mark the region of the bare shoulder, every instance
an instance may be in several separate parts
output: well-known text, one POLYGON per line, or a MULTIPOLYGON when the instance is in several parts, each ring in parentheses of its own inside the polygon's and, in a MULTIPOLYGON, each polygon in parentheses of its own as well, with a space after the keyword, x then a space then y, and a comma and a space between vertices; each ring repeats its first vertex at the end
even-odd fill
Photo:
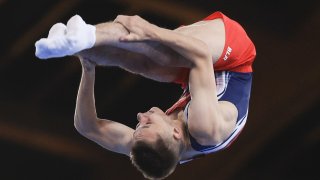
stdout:
POLYGON ((225 42, 225 28, 222 19, 213 19, 215 20, 200 21, 186 26, 182 26, 174 30, 176 31, 176 32, 196 38, 206 43, 210 50, 212 54, 213 58, 213 63, 214 63, 218 60, 222 53, 224 48, 225 42))
POLYGON ((220 111, 222 116, 224 120, 228 122, 231 121, 231 124, 235 124, 236 120, 238 116, 238 111, 236 107, 233 103, 226 101, 219 101, 220 111))

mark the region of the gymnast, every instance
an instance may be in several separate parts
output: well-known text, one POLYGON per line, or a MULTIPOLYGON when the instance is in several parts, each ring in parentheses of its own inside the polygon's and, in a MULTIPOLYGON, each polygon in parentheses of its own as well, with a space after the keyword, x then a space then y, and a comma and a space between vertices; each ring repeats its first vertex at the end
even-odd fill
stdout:
MULTIPOLYGON (((207 154, 216 152, 229 146, 239 135, 247 120, 252 78, 252 64, 256 55, 255 47, 243 28, 235 21, 220 12, 215 12, 204 19, 189 25, 181 26, 173 30, 162 28, 150 23, 138 16, 129 16, 119 15, 114 21, 93 25, 88 24, 78 15, 71 17, 66 25, 59 23, 53 25, 47 38, 43 38, 36 42, 36 56, 41 59, 55 58, 73 55, 79 57, 82 67, 82 75, 75 109, 74 124, 79 133, 109 150, 129 156, 133 164, 147 179, 162 179, 170 175, 179 163, 184 163, 207 154), (178 83, 184 89, 180 99, 168 109, 164 111, 154 106, 146 112, 138 112, 137 117, 138 122, 135 129, 111 120, 98 118, 96 112, 94 92, 95 66, 114 66, 156 81, 178 83)), ((123 107, 122 111, 131 107, 123 107)))

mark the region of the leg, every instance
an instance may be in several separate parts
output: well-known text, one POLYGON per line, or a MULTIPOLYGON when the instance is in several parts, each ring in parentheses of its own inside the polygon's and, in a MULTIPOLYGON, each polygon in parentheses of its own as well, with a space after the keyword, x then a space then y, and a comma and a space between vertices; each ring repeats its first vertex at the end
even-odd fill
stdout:
MULTIPOLYGON (((103 45, 110 45, 128 50, 134 52, 144 54, 157 64, 178 67, 186 67, 185 58, 176 52, 164 45, 154 42, 149 42, 123 43, 119 42, 119 38, 128 34, 127 29, 120 24, 111 22, 99 24, 95 26, 90 25, 85 23, 80 16, 76 15, 71 18, 65 27, 62 23, 58 23, 51 28, 49 34, 48 38, 43 38, 36 42, 36 56, 42 59, 46 59, 54 57, 62 57, 68 55, 73 55, 82 50, 103 45)), ((212 51, 213 59, 213 64, 220 57, 224 46, 225 37, 224 32, 224 26, 221 19, 217 19, 203 25, 184 26, 183 28, 178 28, 175 32, 196 38, 206 43, 212 51)))
MULTIPOLYGON (((126 49, 130 51, 139 53, 144 54, 152 60, 160 64, 168 66, 186 67, 186 59, 182 56, 170 48, 160 43, 156 42, 146 41, 140 42, 122 43, 118 40, 120 37, 128 35, 128 31, 123 25, 115 23, 104 23, 96 26, 97 30, 96 32, 97 40, 96 44, 97 46, 105 44, 109 45, 113 45, 117 47, 126 49), (117 33, 111 33, 117 29, 117 33)), ((213 20, 207 21, 200 21, 194 24, 187 26, 180 27, 172 31, 180 34, 198 39, 204 42, 209 48, 211 52, 212 56, 213 64, 220 58, 224 50, 226 37, 225 32, 225 28, 224 23, 222 19, 218 18, 213 20)))
POLYGON ((180 67, 167 66, 165 61, 172 61, 173 57, 177 62, 180 58, 178 53, 165 46, 160 45, 159 43, 149 42, 129 43, 125 43, 119 42, 119 38, 124 35, 128 34, 128 31, 119 23, 108 22, 96 25, 96 40, 95 44, 93 48, 82 51, 77 54, 81 56, 90 59, 98 65, 103 66, 116 66, 126 70, 133 73, 138 74, 151 79, 162 82, 170 82, 175 81, 180 71, 180 67))
MULTIPOLYGON (((127 50, 129 52, 142 54, 150 60, 157 64, 164 66, 181 67, 186 67, 185 62, 186 62, 182 56, 170 48, 166 46, 159 43, 150 41, 146 42, 138 42, 124 43, 119 41, 119 38, 128 34, 129 33, 124 26, 118 23, 109 22, 103 23, 96 25, 96 42, 94 47, 105 46, 105 45, 109 46, 113 46, 118 48, 127 50)), ((129 57, 131 56, 126 56, 129 57)))
MULTIPOLYGON (((128 31, 121 25, 117 23, 103 23, 96 26, 89 25, 84 22, 80 16, 73 16, 68 22, 66 27, 64 24, 60 23, 55 24, 50 30, 47 38, 43 38, 36 42, 36 56, 42 59, 46 59, 54 57, 62 57, 68 55, 79 55, 90 59, 99 65, 110 66, 117 66, 125 69, 131 72, 136 73, 155 80, 165 82, 170 82, 176 79, 175 77, 178 71, 177 68, 165 67, 155 61, 157 59, 151 59, 138 53, 141 52, 151 55, 148 57, 157 57, 159 60, 160 54, 158 57, 149 52, 148 46, 143 43, 132 43, 128 44, 119 42, 119 37, 128 33, 128 31), (131 50, 130 52, 123 49, 131 50), (84 49, 91 49, 89 50, 82 50, 84 49)), ((163 55, 163 59, 169 55, 163 55)))
POLYGON ((181 68, 176 67, 172 67, 164 66, 158 64, 154 62, 147 57, 141 54, 137 53, 133 53, 129 51, 119 48, 111 46, 99 46, 94 48, 82 51, 77 55, 84 58, 89 59, 95 63, 100 66, 112 66, 119 67, 132 73, 141 75, 145 77, 156 81, 163 82, 172 82, 177 79, 181 68))
MULTIPOLYGON (((175 61, 171 59, 179 60, 179 54, 169 48, 154 42, 123 43, 119 41, 120 37, 128 34, 128 32, 121 24, 112 22, 102 23, 95 26, 89 25, 82 20, 80 16, 74 16, 68 21, 67 26, 61 23, 54 24, 50 30, 47 38, 43 38, 36 42, 36 55, 41 59, 46 59, 54 57, 61 57, 69 55, 79 54, 80 50, 104 46, 104 47, 111 46, 127 50, 133 53, 139 53, 144 55, 159 64, 164 65, 164 62, 175 61)), ((105 61, 100 63, 107 65, 105 61)), ((114 47, 113 50, 117 50, 114 47)))

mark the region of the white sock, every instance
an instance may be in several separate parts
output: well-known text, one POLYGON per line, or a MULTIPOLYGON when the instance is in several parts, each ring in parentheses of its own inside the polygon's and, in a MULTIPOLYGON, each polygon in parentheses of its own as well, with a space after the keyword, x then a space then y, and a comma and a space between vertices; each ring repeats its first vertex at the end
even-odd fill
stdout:
POLYGON ((57 37, 65 36, 67 32, 67 27, 62 23, 58 23, 54 25, 53 25, 49 31, 48 38, 52 38, 57 37))
POLYGON ((45 59, 57 57, 63 57, 68 55, 72 55, 82 50, 87 49, 93 47, 96 39, 95 34, 95 30, 96 30, 95 26, 85 23, 79 15, 75 15, 67 21, 67 26, 61 23, 56 24, 50 29, 49 34, 47 38, 43 38, 35 43, 36 51, 36 56, 41 59, 45 59))
POLYGON ((79 15, 76 15, 69 19, 67 23, 67 33, 66 35, 68 43, 70 50, 68 55, 71 55, 75 53, 74 51, 79 52, 79 51, 93 47, 96 39, 95 35, 96 27, 92 25, 86 24, 83 20, 79 15))

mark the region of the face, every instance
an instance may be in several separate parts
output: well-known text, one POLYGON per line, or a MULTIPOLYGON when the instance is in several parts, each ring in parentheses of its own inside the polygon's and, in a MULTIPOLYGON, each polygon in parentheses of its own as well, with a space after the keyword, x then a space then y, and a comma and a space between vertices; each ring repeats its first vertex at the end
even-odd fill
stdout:
POLYGON ((138 113, 137 115, 138 123, 136 127, 136 129, 133 135, 133 140, 136 141, 142 140, 144 141, 148 141, 152 142, 156 140, 158 136, 162 136, 167 135, 170 133, 170 129, 174 129, 173 128, 170 122, 171 121, 167 115, 160 109, 156 107, 153 107, 148 111, 144 113, 138 113))

